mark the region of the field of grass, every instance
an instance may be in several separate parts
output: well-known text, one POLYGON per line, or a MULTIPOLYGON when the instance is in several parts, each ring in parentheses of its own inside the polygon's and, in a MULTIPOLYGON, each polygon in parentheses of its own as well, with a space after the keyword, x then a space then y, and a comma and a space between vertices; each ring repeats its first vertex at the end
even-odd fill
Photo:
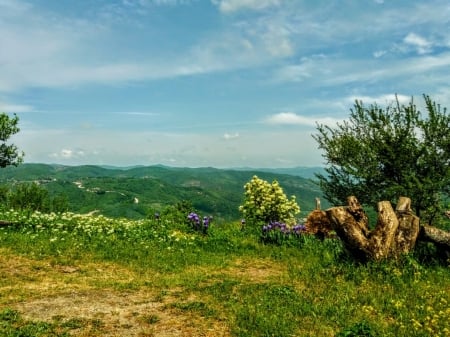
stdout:
POLYGON ((23 213, 2 211, 0 217, 15 224, 0 228, 0 336, 223 336, 280 336, 450 336, 450 261, 425 262, 413 255, 396 262, 358 264, 348 257, 337 239, 318 240, 313 237, 301 236, 280 246, 263 244, 256 233, 241 229, 239 223, 212 224, 207 235, 194 232, 182 221, 171 217, 133 221, 92 215, 23 213))

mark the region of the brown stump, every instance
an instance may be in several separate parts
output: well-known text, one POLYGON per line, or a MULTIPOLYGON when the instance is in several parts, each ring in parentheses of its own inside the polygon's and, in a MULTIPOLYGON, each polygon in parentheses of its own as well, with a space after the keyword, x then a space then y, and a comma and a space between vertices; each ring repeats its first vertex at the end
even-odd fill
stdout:
POLYGON ((316 197, 316 209, 310 213, 306 219, 305 226, 307 233, 312 234, 319 238, 323 239, 330 236, 330 232, 332 231, 332 227, 330 222, 325 211, 321 210, 321 206, 320 199, 316 197))
POLYGON ((326 210, 327 217, 330 221, 333 228, 341 239, 347 249, 359 258, 366 260, 381 260, 390 257, 397 257, 412 250, 419 232, 419 219, 412 212, 410 208, 410 199, 405 197, 400 197, 396 212, 395 213, 389 201, 382 201, 378 203, 378 217, 376 226, 374 230, 370 231, 368 227, 368 218, 355 196, 348 197, 348 206, 334 207, 326 210))

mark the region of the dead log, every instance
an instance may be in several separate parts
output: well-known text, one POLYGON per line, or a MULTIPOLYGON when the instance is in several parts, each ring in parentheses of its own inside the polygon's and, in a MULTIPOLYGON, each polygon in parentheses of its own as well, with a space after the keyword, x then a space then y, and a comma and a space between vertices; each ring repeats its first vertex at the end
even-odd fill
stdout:
POLYGON ((424 225, 422 225, 420 229, 420 240, 431 242, 441 246, 447 247, 448 250, 450 250, 450 232, 445 231, 432 226, 424 225))

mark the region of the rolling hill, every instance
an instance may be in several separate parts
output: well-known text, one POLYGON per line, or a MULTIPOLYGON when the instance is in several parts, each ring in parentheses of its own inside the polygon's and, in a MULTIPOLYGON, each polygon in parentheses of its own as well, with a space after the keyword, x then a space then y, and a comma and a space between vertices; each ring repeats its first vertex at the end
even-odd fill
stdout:
MULTIPOLYGON (((277 180, 288 196, 295 195, 302 210, 301 216, 305 216, 315 206, 315 198, 321 196, 321 191, 312 180, 295 175, 280 173, 276 171, 266 172, 249 169, 177 168, 161 166, 152 166, 124 168, 104 167, 92 165, 70 166, 39 164, 23 164, 17 167, 8 167, 0 170, 0 184, 12 185, 22 182, 37 182, 48 190, 51 195, 64 195, 68 198, 71 211, 84 213, 96 210, 107 216, 114 217, 142 218, 169 205, 173 205, 183 200, 190 201, 199 212, 212 215, 220 219, 239 219, 238 206, 242 203, 243 193, 243 185, 255 175, 270 182, 277 180)), ((326 203, 323 199, 322 204, 326 207, 326 203)))

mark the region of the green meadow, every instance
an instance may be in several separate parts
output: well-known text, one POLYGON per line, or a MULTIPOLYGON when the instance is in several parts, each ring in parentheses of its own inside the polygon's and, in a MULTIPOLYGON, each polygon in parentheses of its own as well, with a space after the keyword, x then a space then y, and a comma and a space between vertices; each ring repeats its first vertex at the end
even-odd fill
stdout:
POLYGON ((430 254, 431 246, 420 246, 414 255, 406 256, 399 261, 387 261, 379 263, 358 263, 348 256, 337 239, 319 240, 311 236, 299 235, 271 245, 261 242, 260 233, 242 227, 239 221, 212 221, 207 234, 196 232, 186 223, 184 214, 169 213, 157 219, 128 220, 124 218, 110 218, 100 215, 62 214, 3 210, 0 217, 5 223, 0 230, 0 336, 240 336, 244 337, 269 336, 281 337, 296 336, 450 336, 450 261, 430 254))

